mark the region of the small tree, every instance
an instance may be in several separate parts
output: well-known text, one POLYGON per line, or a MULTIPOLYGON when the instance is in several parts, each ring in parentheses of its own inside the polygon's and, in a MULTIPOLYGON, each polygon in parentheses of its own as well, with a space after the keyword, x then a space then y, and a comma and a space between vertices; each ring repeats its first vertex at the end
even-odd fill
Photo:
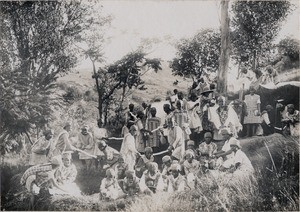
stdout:
POLYGON ((233 14, 231 24, 233 30, 231 35, 233 50, 233 56, 237 63, 250 67, 254 69, 258 67, 257 58, 261 57, 265 52, 269 50, 271 46, 271 41, 275 38, 279 31, 282 23, 290 12, 291 10, 291 5, 290 1, 237 1, 232 4, 232 10, 233 14))
POLYGON ((220 33, 216 31, 209 29, 205 29, 200 32, 190 39, 184 39, 179 42, 176 46, 177 50, 176 57, 171 61, 170 66, 172 70, 173 74, 181 76, 190 77, 200 77, 208 68, 212 71, 217 71, 219 67, 219 63, 220 47, 221 40, 220 33))
POLYGON ((99 115, 100 119, 106 120, 108 110, 105 108, 110 108, 108 106, 116 93, 117 90, 121 90, 120 107, 121 109, 118 111, 122 111, 123 107, 123 102, 127 91, 144 83, 141 77, 145 72, 151 69, 155 71, 161 70, 160 61, 159 59, 150 59, 146 58, 146 54, 140 50, 133 52, 126 55, 120 60, 115 62, 115 63, 104 68, 100 68, 96 74, 92 77, 97 79, 99 84, 97 88, 99 99, 98 103, 99 115))

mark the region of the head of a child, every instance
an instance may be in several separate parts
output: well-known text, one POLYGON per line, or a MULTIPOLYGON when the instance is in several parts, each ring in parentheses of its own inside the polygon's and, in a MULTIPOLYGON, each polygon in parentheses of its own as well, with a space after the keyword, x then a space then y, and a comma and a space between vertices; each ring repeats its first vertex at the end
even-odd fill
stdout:
POLYGON ((148 159, 150 159, 153 154, 153 151, 151 147, 146 147, 145 150, 145 157, 148 159))
POLYGON ((168 167, 170 167, 172 163, 172 160, 170 156, 168 155, 167 155, 163 157, 162 160, 163 164, 168 167))
POLYGON ((110 168, 106 170, 106 177, 107 179, 111 179, 114 178, 115 174, 114 170, 110 168))
POLYGON ((62 155, 62 161, 64 166, 67 167, 71 166, 72 157, 71 152, 64 152, 62 155))
POLYGON ((187 161, 189 162, 187 163, 192 163, 193 160, 195 156, 194 156, 193 152, 189 151, 187 151, 185 156, 187 161))
POLYGON ((180 166, 178 163, 173 163, 170 168, 170 170, 174 178, 177 178, 179 176, 180 166))
POLYGON ((128 184, 133 184, 134 180, 134 171, 130 170, 127 170, 125 173, 127 180, 128 184))
POLYGON ((188 140, 187 145, 187 149, 193 149, 191 150, 195 149, 195 142, 192 140, 188 140))
POLYGON ((157 164, 154 162, 149 162, 147 165, 148 170, 151 175, 154 175, 156 173, 157 169, 157 164))

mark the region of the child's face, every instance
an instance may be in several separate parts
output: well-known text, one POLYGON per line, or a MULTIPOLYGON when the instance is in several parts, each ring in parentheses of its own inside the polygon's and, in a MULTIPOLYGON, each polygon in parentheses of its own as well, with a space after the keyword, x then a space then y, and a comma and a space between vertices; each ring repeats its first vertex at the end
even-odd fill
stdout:
POLYGON ((146 152, 145 155, 147 159, 150 159, 152 155, 152 153, 150 152, 146 152))
POLYGON ((164 163, 167 167, 170 167, 172 163, 170 162, 172 161, 168 161, 164 163))
POLYGON ((172 174, 174 178, 177 178, 179 174, 180 173, 176 170, 172 170, 172 174))
POLYGON ((110 179, 112 178, 112 175, 109 171, 106 175, 107 178, 110 179))
POLYGON ((127 176, 128 182, 129 184, 133 184, 134 181, 133 176, 127 176))
POLYGON ((192 162, 193 158, 191 155, 187 155, 186 158, 186 159, 190 164, 192 162))

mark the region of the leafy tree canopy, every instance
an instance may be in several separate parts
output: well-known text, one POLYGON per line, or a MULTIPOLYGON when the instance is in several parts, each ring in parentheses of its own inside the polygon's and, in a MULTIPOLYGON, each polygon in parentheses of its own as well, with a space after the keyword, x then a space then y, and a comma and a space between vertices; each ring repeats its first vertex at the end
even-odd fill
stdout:
POLYGON ((176 46, 177 50, 176 57, 171 61, 170 66, 174 74, 176 75, 188 77, 201 77, 202 74, 208 70, 213 71, 217 71, 219 67, 220 46, 221 40, 220 32, 209 29, 204 29, 206 30, 202 30, 193 37, 189 39, 182 39, 176 46))
POLYGON ((95 10, 96 1, 85 4, 81 1, 75 0, 69 1, 13 1, 1 2, 0 7, 1 18, 0 21, 1 28, 0 53, 0 58, 1 73, 0 82, 1 90, 0 94, 1 102, 1 124, 0 126, 3 140, 8 136, 13 136, 22 133, 26 133, 34 127, 43 127, 51 116, 52 110, 51 105, 53 105, 57 99, 52 93, 57 78, 71 70, 76 64, 80 50, 76 44, 84 40, 88 33, 86 32, 96 26, 100 28, 109 20, 101 17, 101 13, 95 10))
POLYGON ((231 25, 233 31, 231 36, 232 40, 232 45, 233 55, 237 62, 241 62, 248 66, 256 53, 256 58, 263 54, 270 49, 271 41, 275 38, 279 31, 282 23, 286 18, 291 11, 291 5, 290 1, 237 1, 232 4, 232 10, 233 14, 232 18, 231 25))

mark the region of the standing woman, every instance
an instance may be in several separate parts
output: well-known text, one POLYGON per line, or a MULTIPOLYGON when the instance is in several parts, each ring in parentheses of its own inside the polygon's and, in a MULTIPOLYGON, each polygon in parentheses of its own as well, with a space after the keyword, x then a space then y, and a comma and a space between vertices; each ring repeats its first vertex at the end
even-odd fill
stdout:
POLYGON ((246 115, 244 118, 244 124, 246 125, 247 129, 247 137, 250 137, 256 134, 256 131, 258 126, 261 122, 260 113, 261 113, 260 106, 261 105, 260 96, 256 94, 255 95, 255 90, 253 86, 251 86, 250 89, 250 94, 246 95, 245 96, 245 100, 244 100, 247 107, 246 115))
POLYGON ((197 133, 200 133, 202 130, 202 124, 200 118, 198 114, 200 111, 200 103, 196 94, 194 93, 192 93, 190 97, 190 101, 187 102, 188 113, 190 120, 190 126, 189 126, 191 130, 197 133))
POLYGON ((50 162, 49 161, 48 155, 52 141, 53 135, 53 131, 51 130, 47 130, 43 132, 44 136, 39 138, 33 145, 32 148, 32 152, 30 158, 29 165, 35 165, 42 164, 50 162))

